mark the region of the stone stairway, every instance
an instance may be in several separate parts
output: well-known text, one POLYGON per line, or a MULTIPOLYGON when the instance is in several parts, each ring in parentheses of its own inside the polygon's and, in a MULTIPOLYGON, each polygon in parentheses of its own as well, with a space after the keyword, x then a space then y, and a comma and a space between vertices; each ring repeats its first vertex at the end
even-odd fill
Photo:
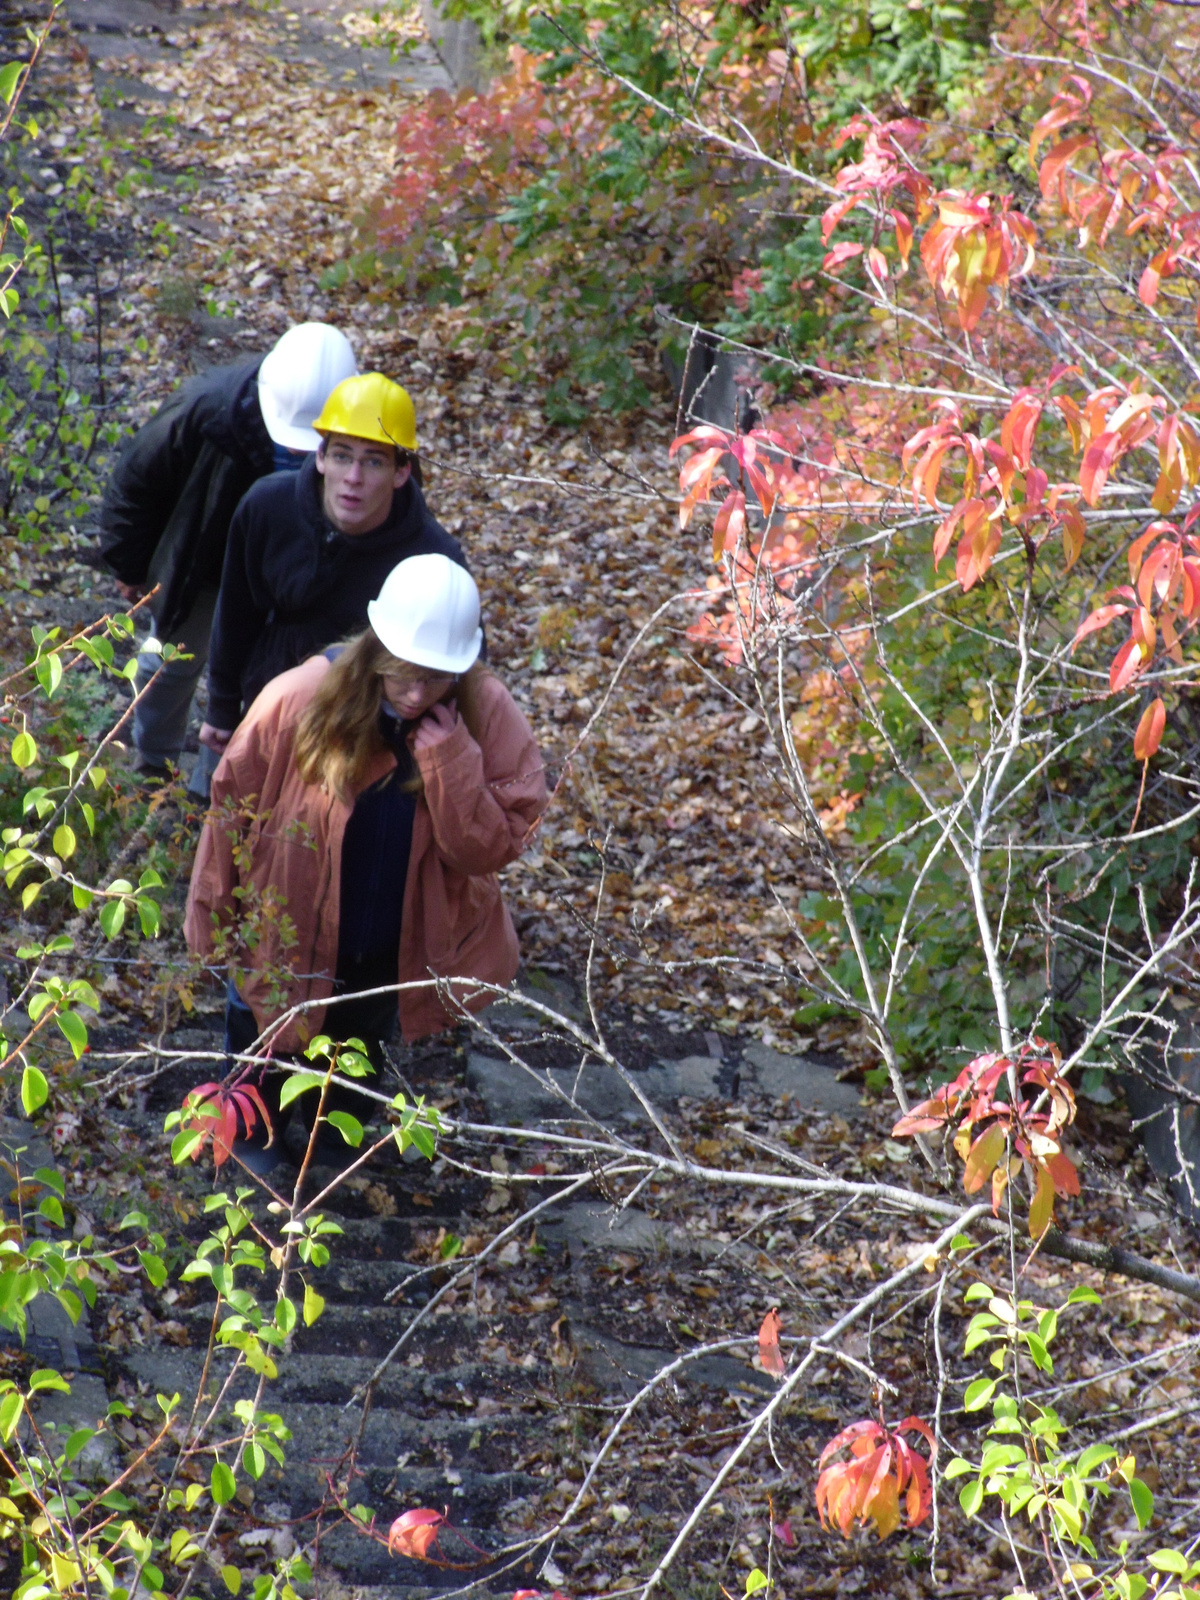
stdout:
MULTIPOLYGON (((396 1600, 458 1587, 469 1578, 496 1595, 538 1585, 537 1558, 501 1573, 447 1535, 471 1570, 443 1570, 397 1556, 337 1518, 327 1491, 355 1440, 357 1474, 346 1489, 346 1503, 369 1505, 380 1531, 403 1511, 426 1506, 442 1512, 476 1552, 497 1551, 527 1526, 548 1526, 565 1476, 578 1482, 585 1462, 571 1436, 579 1404, 610 1414, 680 1351, 672 1317, 654 1326, 629 1315, 612 1264, 656 1283, 717 1269, 725 1286, 739 1280, 738 1251, 658 1219, 636 1206, 618 1210, 593 1191, 545 1214, 443 1300, 415 1329, 379 1378, 364 1421, 361 1390, 431 1297, 469 1258, 440 1263, 436 1242, 444 1233, 484 1241, 553 1191, 547 1181, 502 1191, 503 1171, 491 1181, 458 1172, 452 1162, 402 1161, 390 1150, 361 1177, 336 1190, 322 1211, 341 1226, 328 1266, 302 1273, 326 1304, 314 1326, 297 1325, 262 1404, 283 1417, 293 1434, 283 1469, 270 1465, 248 1509, 255 1527, 317 1549, 323 1596, 350 1584, 359 1600, 396 1600)), ((459 1097, 452 1113, 494 1125, 584 1127, 578 1112, 570 1123, 560 1097, 512 1065, 451 1037, 406 1054, 402 1066, 417 1090, 437 1099, 459 1097)), ((737 1062, 696 1055, 641 1064, 635 1078, 659 1111, 673 1121, 678 1097, 688 1092, 718 1103, 783 1075, 796 1100, 816 1115, 855 1115, 858 1098, 824 1066, 750 1046, 737 1062)), ((179 1392, 189 1401, 200 1381, 212 1314, 212 1292, 202 1280, 170 1311, 187 1345, 151 1344, 124 1353, 111 1367, 147 1396, 179 1392)), ((741 1353, 698 1360, 672 1393, 753 1399, 774 1387, 741 1353)), ((586 1110, 631 1134, 650 1135, 645 1113, 609 1068, 592 1072, 586 1110)), ((486 1172, 490 1151, 530 1170, 548 1150, 498 1136, 447 1146, 452 1156, 486 1172)), ((532 1043, 532 1019, 505 1005, 490 1019, 535 1062, 549 1047, 532 1043)), ((161 1108, 178 1103, 179 1084, 166 1080, 139 1119, 149 1134, 161 1125, 161 1108)), ((206 1392, 216 1397, 234 1357, 223 1349, 210 1368, 206 1392)), ((253 1393, 256 1379, 246 1372, 223 1395, 224 1410, 253 1393)), ((270 1177, 279 1193, 289 1193, 296 1171, 284 1165, 270 1177)), ((173 1042, 196 1048, 205 1032, 193 1026, 173 1042)), ((310 1173, 310 1195, 329 1182, 331 1168, 310 1173)), ((562 1089, 564 1068, 552 1068, 549 1083, 562 1089)), ((565 1009, 575 1005, 570 992, 556 979, 565 1009)), ((187 1231, 197 1238, 206 1230, 200 1218, 187 1231)))

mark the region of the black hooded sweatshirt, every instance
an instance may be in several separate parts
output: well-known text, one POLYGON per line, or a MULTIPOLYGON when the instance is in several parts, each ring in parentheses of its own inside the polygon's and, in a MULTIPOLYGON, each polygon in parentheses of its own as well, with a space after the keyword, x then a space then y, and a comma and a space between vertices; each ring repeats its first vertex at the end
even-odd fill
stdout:
POLYGON ((219 582, 230 522, 242 497, 255 481, 274 470, 274 451, 258 405, 257 378, 261 355, 231 365, 214 368, 189 381, 124 446, 106 488, 100 514, 100 547, 106 563, 120 581, 160 588, 151 605, 157 632, 167 640, 192 609, 199 587, 219 582))
POLYGON ((297 473, 278 473, 255 484, 238 508, 231 524, 210 648, 208 722, 216 728, 233 729, 260 690, 271 679, 367 625, 367 607, 395 565, 410 556, 438 552, 466 567, 461 545, 431 516, 419 487, 411 479, 395 493, 387 521, 369 533, 348 537, 337 531, 325 518, 315 456, 309 456, 297 473))

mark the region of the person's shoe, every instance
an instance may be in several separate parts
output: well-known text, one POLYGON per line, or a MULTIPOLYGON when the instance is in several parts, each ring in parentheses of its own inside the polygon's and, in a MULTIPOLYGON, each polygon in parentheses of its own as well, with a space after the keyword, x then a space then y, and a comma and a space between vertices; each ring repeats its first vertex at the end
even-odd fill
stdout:
POLYGON ((166 763, 154 759, 138 751, 130 762, 130 770, 142 784, 165 783, 170 782, 174 775, 172 768, 166 763))

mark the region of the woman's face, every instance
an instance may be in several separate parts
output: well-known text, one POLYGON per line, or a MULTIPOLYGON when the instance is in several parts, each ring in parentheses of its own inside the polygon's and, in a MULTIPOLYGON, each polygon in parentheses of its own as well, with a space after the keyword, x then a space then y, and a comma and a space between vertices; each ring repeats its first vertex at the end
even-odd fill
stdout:
POLYGON ((455 675, 432 673, 426 669, 394 659, 380 671, 385 698, 394 712, 405 721, 416 721, 442 698, 456 680, 455 675))

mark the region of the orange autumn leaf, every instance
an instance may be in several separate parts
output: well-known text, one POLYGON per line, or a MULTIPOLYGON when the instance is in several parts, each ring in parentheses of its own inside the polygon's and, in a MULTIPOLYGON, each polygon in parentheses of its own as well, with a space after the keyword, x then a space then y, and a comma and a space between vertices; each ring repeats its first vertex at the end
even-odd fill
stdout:
POLYGON ((778 1308, 772 1308, 765 1316, 759 1330, 759 1352, 762 1369, 780 1378, 786 1370, 786 1362, 779 1345, 781 1323, 778 1308))
POLYGON ((1141 761, 1149 760, 1157 753, 1165 726, 1165 706, 1161 697, 1156 697, 1144 712, 1138 724, 1134 739, 1134 758, 1141 761))
POLYGON ((422 1508, 408 1511, 394 1520, 390 1527, 387 1544, 389 1552, 418 1560, 431 1560, 430 1550, 436 1543, 440 1528, 447 1522, 445 1516, 437 1511, 422 1508))

